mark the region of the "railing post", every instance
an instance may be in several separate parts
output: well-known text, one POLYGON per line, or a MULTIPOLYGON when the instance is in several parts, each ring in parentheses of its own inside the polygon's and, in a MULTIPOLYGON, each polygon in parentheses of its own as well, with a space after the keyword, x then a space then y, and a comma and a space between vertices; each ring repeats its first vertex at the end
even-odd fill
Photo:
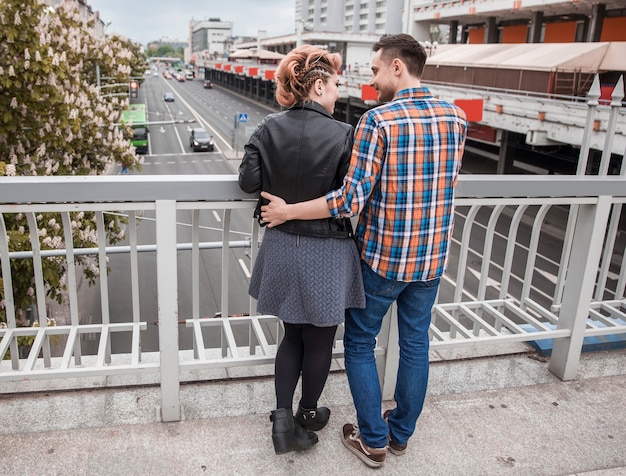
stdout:
POLYGON ((399 338, 397 314, 397 305, 394 301, 389 309, 382 323, 381 331, 378 336, 377 346, 385 348, 385 353, 382 360, 377 358, 377 365, 383 400, 393 400, 397 379, 397 375, 399 364, 399 338))
POLYGON ((171 200, 157 200, 155 204, 156 210, 156 241, 158 312, 158 325, 161 383, 161 417, 164 422, 181 420, 181 412, 179 390, 180 384, 179 371, 178 305, 176 210, 176 202, 171 200))
POLYGON ((624 85, 623 76, 620 77, 612 93, 611 109, 607 125, 604 148, 602 154, 600 166, 598 175, 604 175, 608 174, 614 136, 617 125, 617 119, 622 107, 622 102, 624 98, 624 85))
POLYGON ((574 231, 570 262, 564 289, 563 300, 559 314, 558 329, 570 329, 572 333, 570 337, 555 339, 549 370, 563 380, 571 380, 576 378, 593 291, 595 283, 608 219, 611 206, 611 196, 601 196, 596 204, 580 205, 574 231))
MULTIPOLYGON (((599 75, 596 74, 593 82, 588 92, 587 111, 585 126, 581 145, 579 153, 577 169, 577 175, 586 175, 590 146, 590 142, 593 131, 593 123, 596 116, 601 94, 599 75)), ((569 266, 572 242, 573 238, 572 234, 578 211, 578 206, 573 204, 570 209, 565 235, 563 248, 557 280, 553 302, 554 306, 562 303, 564 285, 569 266)))

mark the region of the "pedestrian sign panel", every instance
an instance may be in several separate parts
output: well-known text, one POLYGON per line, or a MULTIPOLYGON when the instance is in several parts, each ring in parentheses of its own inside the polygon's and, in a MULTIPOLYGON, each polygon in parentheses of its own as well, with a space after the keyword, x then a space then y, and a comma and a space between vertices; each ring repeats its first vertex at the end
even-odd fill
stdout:
POLYGON ((244 123, 248 122, 248 114, 246 113, 239 113, 238 120, 239 123, 244 123))

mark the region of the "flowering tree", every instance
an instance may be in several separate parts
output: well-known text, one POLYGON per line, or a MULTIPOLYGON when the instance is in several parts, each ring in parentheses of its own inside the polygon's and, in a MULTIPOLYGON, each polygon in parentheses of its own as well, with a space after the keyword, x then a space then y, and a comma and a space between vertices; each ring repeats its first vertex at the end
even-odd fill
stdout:
MULTIPOLYGON (((83 20, 72 5, 52 8, 40 0, 0 0, 0 175, 85 175, 102 173, 109 164, 123 162, 129 168, 140 169, 140 164, 128 139, 127 131, 116 125, 121 112, 128 104, 128 96, 113 88, 97 88, 101 78, 109 78, 109 82, 127 85, 131 77, 140 76, 147 66, 136 44, 117 36, 98 38, 92 35, 95 19, 83 20)), ((23 310, 32 300, 32 262, 28 260, 12 260, 12 277, 16 307, 23 310)), ((36 218, 42 249, 64 248, 60 216, 52 214, 40 214, 36 218)), ((27 219, 21 214, 6 214, 0 218, 5 220, 11 251, 30 249, 27 219)), ((87 248, 97 242, 94 217, 88 213, 72 214, 74 246, 87 248)), ((51 297, 61 302, 66 269, 62 260, 48 259, 43 262, 47 293, 51 297)), ((124 237, 119 219, 114 218, 107 224, 108 239, 113 243, 124 237)), ((84 274, 93 282, 99 271, 89 261, 82 261, 84 274)), ((4 290, 0 273, 0 321, 6 320, 3 307, 4 290)), ((127 86, 120 89, 127 93, 127 86)))

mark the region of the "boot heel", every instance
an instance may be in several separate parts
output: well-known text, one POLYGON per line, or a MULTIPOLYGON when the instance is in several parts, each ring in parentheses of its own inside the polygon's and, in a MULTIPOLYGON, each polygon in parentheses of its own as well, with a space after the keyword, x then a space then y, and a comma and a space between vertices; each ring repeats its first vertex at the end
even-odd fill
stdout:
POLYGON ((311 432, 307 432, 298 425, 295 425, 293 415, 290 410, 284 409, 278 409, 271 412, 270 420, 273 422, 272 429, 272 439, 275 451, 278 455, 290 452, 294 450, 304 450, 310 448, 318 442, 317 434, 311 432))
POLYGON ((292 439, 293 439, 291 435, 283 433, 284 434, 276 434, 272 435, 272 439, 274 447, 275 453, 278 455, 284 454, 290 452, 294 450, 292 439))

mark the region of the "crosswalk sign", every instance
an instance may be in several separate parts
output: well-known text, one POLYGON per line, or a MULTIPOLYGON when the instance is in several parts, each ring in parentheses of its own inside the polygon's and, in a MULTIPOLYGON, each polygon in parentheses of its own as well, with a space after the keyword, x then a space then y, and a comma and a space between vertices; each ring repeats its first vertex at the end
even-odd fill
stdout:
POLYGON ((246 113, 239 113, 238 120, 239 123, 244 123, 248 122, 248 114, 246 113))

